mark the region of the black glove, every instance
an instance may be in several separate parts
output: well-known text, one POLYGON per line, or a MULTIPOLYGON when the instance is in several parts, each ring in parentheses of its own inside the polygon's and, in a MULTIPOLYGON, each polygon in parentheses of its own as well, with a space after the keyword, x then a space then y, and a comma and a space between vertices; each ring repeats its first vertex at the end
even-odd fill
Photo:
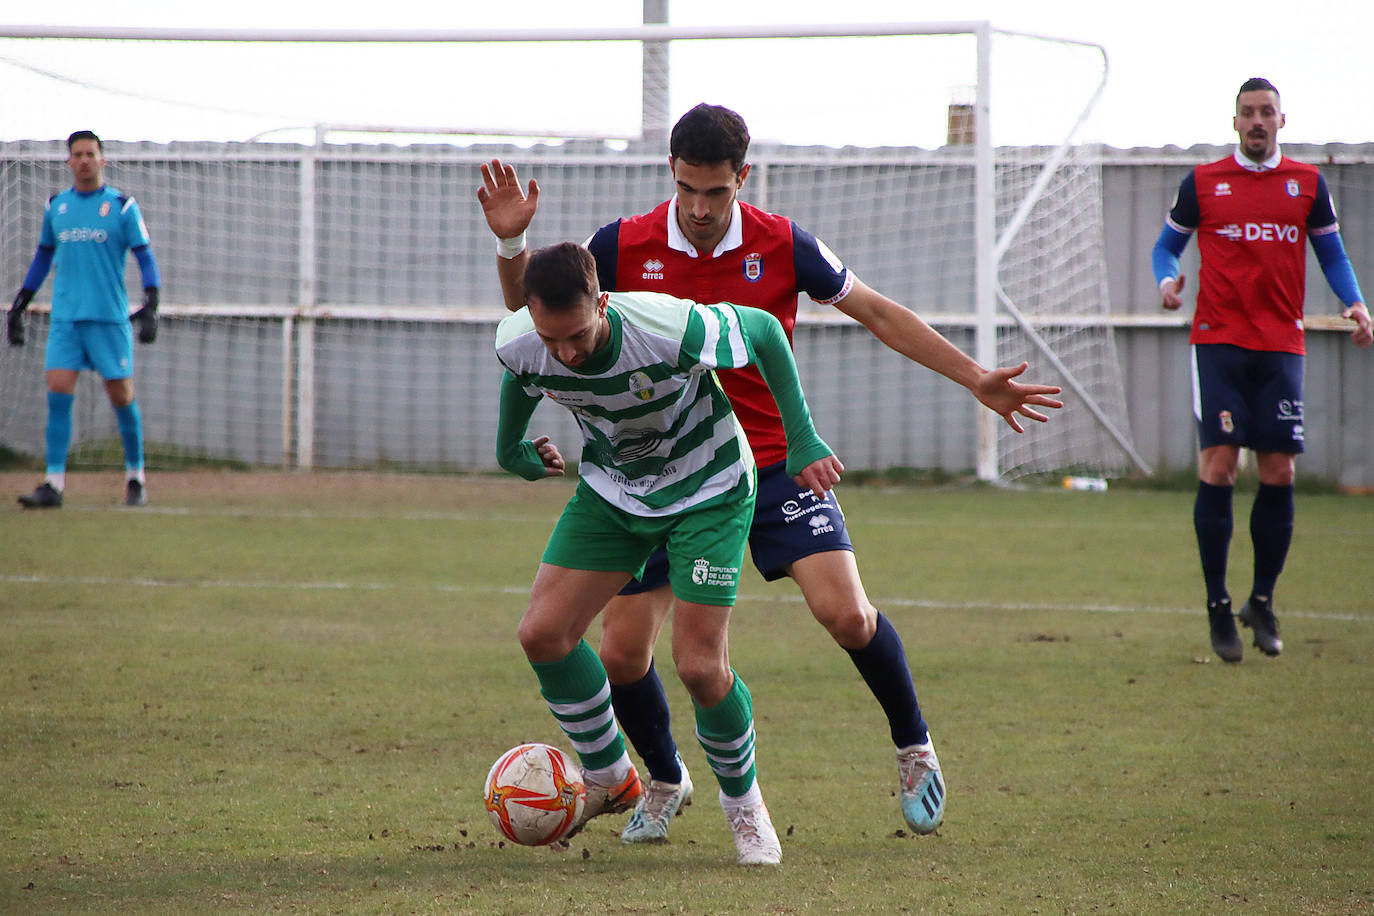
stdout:
POLYGON ((159 287, 149 286, 144 289, 143 307, 131 314, 130 321, 138 326, 138 340, 144 344, 151 344, 156 340, 158 325, 157 311, 159 299, 159 287))
POLYGON ((25 342, 25 334, 23 314, 35 292, 26 288, 21 288, 14 299, 7 316, 7 336, 9 344, 13 346, 22 346, 25 342))

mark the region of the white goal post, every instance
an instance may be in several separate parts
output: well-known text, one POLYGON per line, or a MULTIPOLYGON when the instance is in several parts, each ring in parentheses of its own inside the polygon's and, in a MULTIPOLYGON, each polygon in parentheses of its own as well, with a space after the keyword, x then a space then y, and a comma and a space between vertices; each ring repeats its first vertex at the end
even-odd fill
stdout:
MULTIPOLYGON (((83 118, 83 102, 130 98, 176 122, 200 107, 237 126, 243 142, 201 134, 160 142, 107 139, 108 181, 140 199, 163 271, 166 330, 156 347, 138 349, 140 389, 151 452, 297 466, 489 467, 494 416, 490 326, 501 316, 490 241, 473 196, 478 163, 500 154, 546 188, 534 243, 582 238, 605 221, 649 209, 672 192, 666 169, 666 122, 698 100, 740 109, 754 132, 753 171, 742 196, 813 231, 869 284, 915 310, 986 366, 1031 361, 1030 378, 1065 385, 1067 410, 1020 437, 947 380, 924 378, 842 315, 808 304, 797 326, 798 358, 822 428, 853 467, 971 467, 986 481, 1054 470, 1149 471, 1130 442, 1106 293, 1099 156, 1078 137, 1106 82, 1106 53, 1096 44, 995 29, 988 21, 920 23, 494 30, 291 30, 0 26, 0 69, 25 83, 0 102, 0 129, 60 109, 66 123, 83 118), (294 58, 346 48, 353 69, 379 79, 367 57, 398 48, 420 69, 433 49, 445 74, 478 57, 473 77, 452 76, 455 92, 481 93, 481 66, 570 54, 521 105, 468 114, 463 102, 427 123, 394 107, 368 108, 368 90, 342 76, 331 101, 290 99, 285 79, 255 99, 243 80, 223 99, 201 86, 193 99, 156 87, 94 83, 44 50, 75 45, 212 55, 269 73, 294 58), (630 84, 635 118, 579 127, 576 99, 559 75, 582 87, 630 84), (734 88, 691 85, 709 61, 755 59, 787 79, 736 79, 734 88), (780 126, 782 112, 811 117, 815 131, 792 141, 780 126), (1037 106, 1053 95, 1058 117, 1037 106)), ((17 285, 32 255, 43 199, 67 184, 59 130, 0 137, 0 283, 17 285)), ((0 357, 0 446, 34 453, 41 448, 41 346, 0 357)), ((80 398, 78 449, 112 441, 101 397, 80 398)), ((415 86, 430 72, 397 65, 396 87, 415 86)), ((51 279, 36 301, 32 343, 38 344, 51 279)))

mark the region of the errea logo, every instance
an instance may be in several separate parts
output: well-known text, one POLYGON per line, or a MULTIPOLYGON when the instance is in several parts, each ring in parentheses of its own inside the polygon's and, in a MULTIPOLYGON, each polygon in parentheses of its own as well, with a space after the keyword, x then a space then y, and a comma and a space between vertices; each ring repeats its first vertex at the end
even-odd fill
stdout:
POLYGON ((835 530, 829 517, 825 514, 817 513, 807 522, 812 529, 812 535, 815 536, 825 533, 833 532, 835 530))
POLYGON ((1215 185, 1214 192, 1215 196, 1230 196, 1232 192, 1229 182, 1220 182, 1215 185))
POLYGON ((660 260, 652 258, 644 262, 643 267, 642 279, 651 280, 660 280, 664 279, 664 263, 660 260))

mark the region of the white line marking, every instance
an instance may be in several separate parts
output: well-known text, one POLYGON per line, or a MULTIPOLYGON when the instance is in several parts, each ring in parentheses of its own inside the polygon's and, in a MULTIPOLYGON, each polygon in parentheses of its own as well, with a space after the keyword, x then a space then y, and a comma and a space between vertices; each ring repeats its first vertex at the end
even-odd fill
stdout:
MULTIPOLYGON (((200 580, 188 579, 123 578, 88 576, 0 575, 0 583, 19 585, 91 585, 121 587, 220 589, 276 589, 290 591, 348 591, 353 590, 377 592, 429 589, 444 594, 487 593, 527 595, 530 589, 524 586, 474 585, 443 583, 431 585, 410 585, 380 582, 247 580, 229 579, 200 580)), ((890 597, 873 601, 876 606, 948 610, 1041 611, 1070 611, 1111 614, 1163 614, 1194 616, 1203 614, 1202 609, 1159 606, 1130 606, 1092 603, 1084 604, 1018 602, 959 602, 890 597)), ((1281 608, 1280 616, 1305 619, 1357 622, 1374 622, 1374 615, 1334 611, 1306 611, 1281 608)), ((803 598, 798 594, 777 595, 751 592, 742 594, 743 601, 780 601, 802 604, 803 598)))

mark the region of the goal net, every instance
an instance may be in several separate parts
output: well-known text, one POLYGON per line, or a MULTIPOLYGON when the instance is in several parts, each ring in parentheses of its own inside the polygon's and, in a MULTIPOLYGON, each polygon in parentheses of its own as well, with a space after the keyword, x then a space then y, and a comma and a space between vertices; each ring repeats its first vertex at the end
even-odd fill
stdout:
MULTIPOLYGON (((613 219, 647 211, 671 195, 666 129, 699 100, 733 107, 750 123, 752 171, 741 198, 790 218, 822 240, 867 284, 915 311, 984 365, 1031 362, 1026 379, 1066 386, 1066 409, 1018 437, 956 385, 902 357, 835 309, 804 301, 794 344, 818 427, 852 469, 927 468, 1005 479, 1064 468, 1117 474, 1133 463, 1106 292, 1099 153, 1084 119, 1105 78, 1105 59, 1097 46, 995 31, 983 23, 896 27, 691 29, 656 26, 612 31, 361 35, 339 33, 172 35, 94 30, 81 38, 0 36, 0 133, 0 281, 17 289, 35 249, 45 199, 70 184, 63 138, 74 129, 93 128, 105 140, 106 181, 140 201, 163 276, 163 326, 156 345, 136 347, 136 377, 151 465, 197 460, 336 468, 491 469, 499 372, 490 349, 495 322, 503 315, 492 240, 475 199, 479 164, 500 156, 543 190, 530 244, 580 239, 613 219)), ((0 357, 0 447, 40 456, 43 448, 43 349, 51 276, 31 308, 28 345, 0 357)), ((118 433, 98 380, 85 373, 78 392, 73 461, 118 464, 118 433)), ((541 407, 534 424, 568 443, 576 429, 559 411, 541 407)), ((134 300, 142 283, 131 258, 127 281, 134 300)))

